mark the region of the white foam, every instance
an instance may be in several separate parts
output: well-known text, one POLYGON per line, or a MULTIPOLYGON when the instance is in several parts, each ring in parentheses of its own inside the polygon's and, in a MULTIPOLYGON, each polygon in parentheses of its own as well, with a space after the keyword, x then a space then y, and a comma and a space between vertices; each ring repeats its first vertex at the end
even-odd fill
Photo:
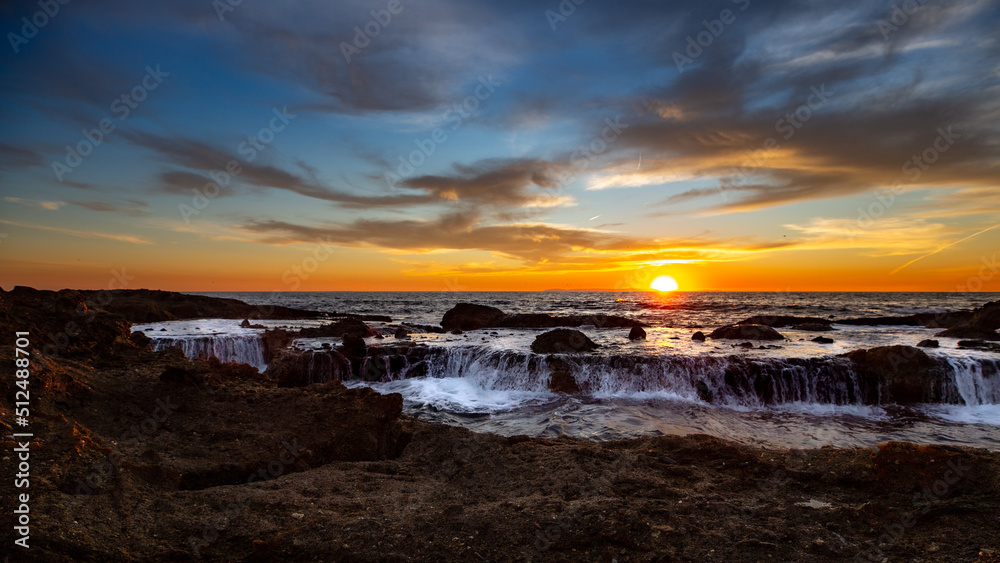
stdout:
POLYGON ((487 413, 508 411, 532 403, 541 403, 552 399, 553 394, 527 391, 485 389, 470 379, 449 377, 441 378, 428 377, 369 384, 358 382, 347 383, 352 387, 367 385, 381 393, 400 393, 407 401, 419 406, 430 406, 437 409, 460 413, 487 413))

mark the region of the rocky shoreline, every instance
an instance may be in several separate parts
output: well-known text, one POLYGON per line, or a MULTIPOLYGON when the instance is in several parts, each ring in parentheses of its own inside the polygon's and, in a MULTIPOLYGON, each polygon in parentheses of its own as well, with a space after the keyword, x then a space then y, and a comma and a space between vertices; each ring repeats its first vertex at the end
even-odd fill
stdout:
MULTIPOLYGON (((22 289, 0 293, 0 320, 7 334, 26 330, 32 334, 32 426, 31 549, 15 560, 60 561, 465 561, 664 561, 743 560, 1000 561, 1000 453, 970 448, 889 442, 876 448, 795 450, 753 448, 702 435, 607 442, 486 435, 414 419, 403 414, 401 396, 347 388, 337 379, 366 373, 366 366, 420 365, 420 345, 367 346, 359 333, 348 334, 326 381, 310 381, 300 363, 320 361, 288 350, 289 332, 268 331, 273 367, 262 374, 249 366, 186 358, 175 349, 153 352, 145 335, 131 331, 131 323, 194 316, 258 319, 320 317, 321 313, 276 309, 266 314, 249 305, 163 292, 110 292, 111 303, 101 304, 95 292, 42 292, 22 289)), ((921 366, 896 362, 892 353, 868 351, 858 361, 876 371, 872 378, 908 373, 921 366)), ((12 468, 12 380, 5 377, 0 412, 5 438, 3 464, 12 468)), ((996 317, 992 303, 939 328, 986 331, 996 317)), ((10 341, 0 343, 2 361, 14 362, 10 341)), ((12 479, 0 484, 4 500, 14 498, 12 479)), ((362 330, 355 318, 331 331, 362 330)), ((916 393, 905 379, 897 394, 916 393)), ((781 328, 759 319, 748 324, 781 328)))

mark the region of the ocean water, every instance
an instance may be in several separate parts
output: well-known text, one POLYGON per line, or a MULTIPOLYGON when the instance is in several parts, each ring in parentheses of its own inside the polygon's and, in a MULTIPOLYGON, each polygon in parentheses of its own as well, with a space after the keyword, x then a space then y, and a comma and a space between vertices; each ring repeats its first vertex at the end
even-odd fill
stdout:
MULTIPOLYGON (((1000 451, 1000 354, 956 348, 956 339, 940 338, 941 348, 925 350, 947 370, 953 386, 947 403, 912 406, 862 405, 854 393, 858 385, 849 363, 838 355, 852 350, 895 344, 913 345, 941 330, 920 327, 838 325, 836 319, 889 316, 970 309, 1000 298, 1000 293, 913 293, 575 292, 360 292, 204 293, 264 305, 279 305, 328 312, 387 315, 393 321, 367 323, 387 337, 377 343, 393 344, 392 332, 400 323, 438 326, 444 313, 459 301, 490 305, 511 313, 547 313, 555 315, 602 313, 632 317, 648 324, 646 341, 628 341, 627 329, 579 328, 601 346, 597 352, 569 357, 569 366, 584 392, 573 396, 549 392, 542 358, 529 352, 530 343, 542 329, 488 329, 456 335, 415 331, 410 339, 433 348, 426 377, 405 378, 397 371, 376 382, 345 382, 354 386, 365 385, 385 393, 401 393, 406 411, 425 420, 464 426, 476 431, 544 436, 570 435, 601 440, 668 434, 706 433, 746 443, 785 447, 866 446, 890 440, 971 445, 1000 451), (835 331, 819 333, 780 328, 785 341, 756 343, 781 347, 745 349, 723 340, 691 341, 691 333, 737 322, 752 315, 790 315, 833 319, 835 331), (734 379, 774 381, 770 401, 732 383, 734 379), (810 340, 819 334, 835 339, 833 344, 818 344, 810 340), (697 390, 708 388, 713 398, 706 402, 697 390)), ((216 356, 226 361, 242 361, 265 369, 259 329, 240 329, 238 320, 208 319, 139 325, 159 347, 178 345, 191 357, 216 356)), ((296 340, 296 347, 317 350, 340 343, 338 338, 296 340)), ((322 324, 320 320, 262 321, 265 326, 301 327, 322 324)))

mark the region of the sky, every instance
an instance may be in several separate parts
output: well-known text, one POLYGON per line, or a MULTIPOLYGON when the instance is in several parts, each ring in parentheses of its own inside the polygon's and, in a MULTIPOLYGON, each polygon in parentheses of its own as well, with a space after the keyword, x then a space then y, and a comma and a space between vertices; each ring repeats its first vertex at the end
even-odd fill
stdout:
POLYGON ((685 291, 1000 291, 1000 1, 944 0, 871 1, 511 1, 407 0, 338 1, 182 0, 154 3, 111 0, 39 0, 0 3, 0 119, 0 286, 218 291, 647 289, 656 276, 671 275, 685 291))

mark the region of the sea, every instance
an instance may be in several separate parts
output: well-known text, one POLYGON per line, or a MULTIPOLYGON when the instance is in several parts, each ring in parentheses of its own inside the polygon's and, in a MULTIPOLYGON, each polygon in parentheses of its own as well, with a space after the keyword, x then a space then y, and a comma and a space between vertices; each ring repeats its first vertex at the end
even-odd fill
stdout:
MULTIPOLYGON (((540 368, 542 358, 530 352, 530 344, 544 329, 484 329, 455 334, 413 330, 407 340, 432 347, 426 376, 406 378, 397 373, 376 382, 346 381, 347 386, 368 386, 381 393, 400 393, 407 413, 420 419, 503 435, 568 436, 597 440, 703 433, 747 444, 781 448, 868 447, 892 440, 973 446, 1000 451, 1000 353, 958 348, 956 338, 938 338, 941 347, 924 350, 944 368, 957 391, 944 403, 902 406, 892 404, 864 405, 849 392, 855 377, 850 362, 840 355, 853 350, 890 345, 914 345, 942 330, 911 326, 861 326, 838 324, 837 319, 896 316, 972 309, 1000 298, 999 293, 747 292, 546 291, 538 292, 259 292, 199 293, 208 296, 233 298, 257 305, 277 305, 324 312, 389 316, 390 322, 367 322, 385 337, 369 344, 392 345, 396 326, 439 325, 445 312, 458 303, 488 304, 509 313, 588 314, 601 313, 630 317, 648 324, 646 340, 629 341, 627 329, 578 327, 601 347, 595 352, 568 356, 568 364, 584 392, 572 395, 549 392, 547 371, 540 368), (756 315, 789 315, 830 318, 835 331, 817 332, 779 327, 785 341, 759 342, 752 350, 724 340, 693 341, 691 336, 756 315), (780 373, 783 383, 766 402, 738 379, 780 373), (833 339, 832 343, 813 342, 818 335, 833 339)), ((201 319, 137 325, 161 348, 179 345, 189 357, 215 356, 225 361, 241 361, 266 370, 260 328, 241 328, 239 319, 201 319)), ((297 339, 296 348, 320 350, 338 344, 339 338, 297 339)), ((328 320, 256 321, 269 328, 318 326, 328 320)))

